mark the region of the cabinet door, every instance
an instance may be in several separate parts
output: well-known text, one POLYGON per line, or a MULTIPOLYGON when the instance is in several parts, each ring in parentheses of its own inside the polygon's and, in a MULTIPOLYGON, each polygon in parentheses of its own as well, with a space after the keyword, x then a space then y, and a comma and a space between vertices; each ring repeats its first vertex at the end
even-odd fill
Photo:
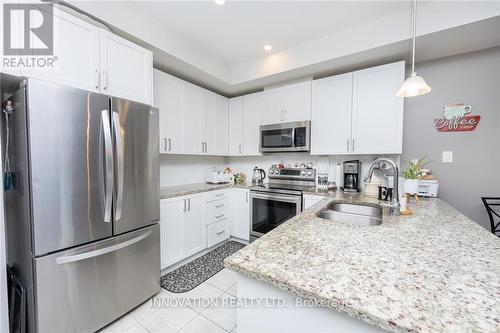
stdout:
POLYGON ((353 72, 353 130, 352 151, 357 154, 400 154, 402 150, 403 102, 403 98, 396 96, 396 92, 404 80, 404 61, 353 72))
POLYGON ((249 241, 250 229, 250 216, 249 193, 248 189, 233 188, 231 191, 231 236, 235 237, 249 241))
POLYGON ((204 89, 200 89, 200 122, 201 133, 202 153, 214 155, 215 153, 216 122, 215 113, 215 94, 209 91, 204 89))
POLYGON ((273 89, 265 90, 263 93, 263 113, 262 124, 271 124, 278 123, 284 121, 284 115, 283 88, 275 88, 273 89))
POLYGON ((160 224, 161 232, 161 269, 165 268, 183 259, 184 258, 185 242, 185 203, 184 199, 175 199, 173 200, 161 200, 160 224))
POLYGON ((153 61, 151 52, 127 40, 113 34, 103 29, 100 29, 100 51, 101 77, 101 87, 103 91, 111 95, 148 104, 152 104, 152 83, 153 61))
POLYGON ((283 121, 289 122, 311 120, 311 81, 307 81, 289 85, 283 87, 284 105, 284 117, 283 121))
POLYGON ((262 91, 257 93, 251 94, 243 96, 243 155, 260 155, 259 148, 259 143, 260 127, 262 115, 262 91))
POLYGON ((322 79, 313 81, 313 92, 311 122, 311 154, 316 155, 323 155, 346 153, 350 153, 351 137, 351 121, 352 89, 352 73, 322 79))
POLYGON ((229 155, 231 156, 242 155, 243 126, 243 97, 237 97, 229 99, 229 155))
POLYGON ((200 98, 201 88, 186 82, 185 92, 184 107, 184 153, 201 154, 203 149, 202 145, 200 121, 201 112, 200 111, 200 98))
POLYGON ((185 258, 200 251, 206 248, 205 234, 204 209, 203 202, 204 204, 204 199, 203 195, 199 195, 195 196, 192 196, 187 199, 188 200, 186 218, 185 227, 186 233, 185 254, 185 258))
MULTIPOLYGON (((54 68, 29 71, 25 70, 20 71, 22 75, 91 91, 99 91, 99 28, 63 11, 53 8, 54 28, 54 55, 57 59, 54 63, 54 68)), ((32 42, 36 38, 35 34, 31 34, 32 42)), ((34 10, 32 14, 37 13, 34 10)))
POLYGON ((228 99, 220 95, 216 95, 215 100, 215 126, 216 130, 215 137, 215 155, 227 155, 228 153, 229 120, 228 115, 228 99))

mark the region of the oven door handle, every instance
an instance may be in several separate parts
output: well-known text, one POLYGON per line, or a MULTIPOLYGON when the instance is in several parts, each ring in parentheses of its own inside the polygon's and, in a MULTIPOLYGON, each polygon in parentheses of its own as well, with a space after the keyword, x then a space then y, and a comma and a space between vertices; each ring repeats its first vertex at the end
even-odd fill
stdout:
POLYGON ((266 199, 267 200, 280 201, 294 203, 298 203, 300 206, 301 200, 301 196, 291 195, 285 195, 271 194, 273 195, 256 193, 251 192, 250 194, 250 198, 266 199))

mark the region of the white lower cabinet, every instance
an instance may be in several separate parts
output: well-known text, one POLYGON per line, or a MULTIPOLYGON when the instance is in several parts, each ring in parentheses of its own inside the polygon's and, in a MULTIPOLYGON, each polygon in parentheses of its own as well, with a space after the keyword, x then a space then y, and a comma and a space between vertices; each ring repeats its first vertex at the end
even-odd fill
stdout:
POLYGON ((229 218, 213 223, 207 226, 207 247, 211 247, 229 238, 230 236, 230 225, 229 218))
POLYGON ((303 194, 303 210, 305 210, 312 206, 323 199, 324 199, 324 196, 316 195, 309 195, 305 194, 304 196, 303 194))
POLYGON ((239 188, 231 188, 231 236, 239 238, 245 240, 249 241, 250 237, 250 214, 249 193, 249 189, 239 188))
POLYGON ((204 197, 202 193, 197 195, 187 196, 161 200, 161 217, 160 221, 161 231, 161 268, 163 269, 206 248, 204 214, 204 197))

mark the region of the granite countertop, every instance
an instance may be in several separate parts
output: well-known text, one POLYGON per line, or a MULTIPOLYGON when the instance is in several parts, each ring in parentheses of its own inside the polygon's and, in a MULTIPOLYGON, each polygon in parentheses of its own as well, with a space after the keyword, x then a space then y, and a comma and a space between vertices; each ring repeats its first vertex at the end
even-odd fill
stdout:
POLYGON ((378 204, 378 200, 365 197, 360 194, 345 194, 327 191, 325 198, 307 210, 286 222, 225 260, 226 267, 290 292, 300 297, 326 302, 332 307, 353 317, 393 332, 500 332, 500 239, 466 217, 440 199, 422 199, 420 207, 411 207, 415 213, 410 217, 391 217, 385 208, 381 226, 356 226, 326 220, 316 217, 317 212, 333 201, 378 204))
POLYGON ((160 188, 160 199, 164 199, 181 196, 188 195, 229 188, 233 187, 244 188, 249 188, 250 185, 246 183, 234 185, 229 183, 221 184, 196 183, 194 184, 189 184, 173 186, 164 187, 160 188))

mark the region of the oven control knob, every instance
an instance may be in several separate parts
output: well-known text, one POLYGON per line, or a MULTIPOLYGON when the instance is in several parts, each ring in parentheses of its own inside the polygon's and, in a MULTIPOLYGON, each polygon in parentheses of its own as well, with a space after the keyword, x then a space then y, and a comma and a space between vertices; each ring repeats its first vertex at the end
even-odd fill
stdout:
POLYGON ((304 175, 302 176, 306 175, 306 171, 304 170, 302 170, 301 173, 301 175, 304 175))
POLYGON ((270 174, 274 174, 274 170, 270 170, 270 174))
POLYGON ((312 172, 310 169, 307 173, 308 176, 312 176, 312 172))

